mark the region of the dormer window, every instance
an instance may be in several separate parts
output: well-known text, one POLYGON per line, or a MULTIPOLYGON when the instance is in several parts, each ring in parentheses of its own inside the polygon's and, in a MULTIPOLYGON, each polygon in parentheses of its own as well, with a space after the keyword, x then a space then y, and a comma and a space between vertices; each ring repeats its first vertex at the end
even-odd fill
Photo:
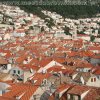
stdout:
POLYGON ((96 78, 91 78, 91 82, 96 82, 96 78))
POLYGON ((94 78, 94 82, 96 82, 96 78, 94 78))
POLYGON ((93 82, 93 78, 91 78, 91 82, 93 82))

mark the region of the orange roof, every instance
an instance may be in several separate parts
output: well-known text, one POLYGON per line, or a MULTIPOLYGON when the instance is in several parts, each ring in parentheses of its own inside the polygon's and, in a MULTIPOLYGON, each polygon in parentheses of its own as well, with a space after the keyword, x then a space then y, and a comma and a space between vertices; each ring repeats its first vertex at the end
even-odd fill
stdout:
MULTIPOLYGON (((7 100, 15 100, 15 97, 23 95, 22 96, 20 99, 21 100, 29 100, 36 90, 37 90, 41 83, 43 79, 43 75, 41 73, 41 75, 37 74, 36 77, 37 75, 39 79, 40 78, 35 84, 34 82, 34 86, 32 83, 25 82, 27 83, 17 83, 13 85, 11 85, 13 86, 9 88, 10 91, 4 94, 3 94, 2 98, 7 98, 7 100), (42 75, 42 77, 40 76, 42 75)), ((44 75, 46 79, 48 76, 47 74, 44 75)))
POLYGON ((91 46, 87 49, 92 50, 100 50, 100 46, 91 46))
POLYGON ((47 48, 56 48, 57 47, 56 44, 52 44, 47 48))
POLYGON ((40 68, 39 67, 31 64, 30 63, 28 64, 24 64, 20 65, 20 68, 24 70, 28 70, 32 69, 36 71, 40 68))
POLYGON ((93 65, 90 63, 86 62, 82 62, 79 64, 77 64, 77 68, 93 68, 93 65))
POLYGON ((59 93, 66 89, 68 89, 66 91, 70 88, 74 86, 75 85, 69 84, 62 84, 57 88, 56 92, 60 92, 59 93))
POLYGON ((78 52, 79 56, 84 57, 89 57, 94 56, 94 53, 92 51, 86 50, 88 51, 80 51, 78 52))
POLYGON ((71 74, 70 75, 74 73, 76 71, 72 69, 67 69, 63 70, 64 75, 65 74, 69 74, 67 75, 71 74))
POLYGON ((99 68, 93 72, 93 74, 98 75, 100 75, 100 68, 99 68))
POLYGON ((69 57, 76 56, 77 56, 77 53, 79 52, 72 51, 67 53, 69 57))
MULTIPOLYGON (((84 100, 100 100, 97 98, 100 98, 100 96, 97 90, 96 92, 96 89, 91 89, 88 93, 84 98, 84 100)), ((99 88, 99 90, 100 90, 100 89, 99 88)))
POLYGON ((40 78, 41 80, 45 79, 46 77, 46 79, 50 77, 52 75, 49 73, 43 73, 45 74, 41 73, 37 73, 33 76, 32 80, 38 80, 38 82, 40 78))
POLYGON ((42 59, 39 63, 40 67, 44 67, 52 61, 52 59, 50 58, 48 59, 42 59))
POLYGON ((59 47, 57 50, 58 51, 70 51, 70 48, 59 47))
POLYGON ((81 95, 83 93, 89 90, 90 90, 90 88, 86 86, 81 86, 77 85, 75 86, 67 92, 70 94, 81 95))
POLYGON ((8 64, 7 60, 5 60, 5 59, 0 57, 0 64, 8 64))
POLYGON ((47 70, 49 72, 53 72, 51 71, 55 72, 58 72, 64 70, 63 68, 62 70, 62 66, 54 66, 52 67, 47 70))

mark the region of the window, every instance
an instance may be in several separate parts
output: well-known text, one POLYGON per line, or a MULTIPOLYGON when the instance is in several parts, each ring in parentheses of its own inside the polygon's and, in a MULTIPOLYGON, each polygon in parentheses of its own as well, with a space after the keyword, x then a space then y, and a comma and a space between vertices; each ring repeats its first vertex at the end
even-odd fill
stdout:
POLYGON ((96 78, 94 78, 94 82, 96 82, 96 78))
POLYGON ((96 78, 91 78, 91 82, 96 82, 96 78))
POLYGON ((91 78, 91 82, 93 82, 93 78, 91 78))
POLYGON ((98 79, 100 79, 100 76, 97 76, 98 79))
POLYGON ((18 74, 20 74, 20 71, 18 69, 18 74))
POLYGON ((16 70, 13 70, 14 73, 16 73, 16 70))

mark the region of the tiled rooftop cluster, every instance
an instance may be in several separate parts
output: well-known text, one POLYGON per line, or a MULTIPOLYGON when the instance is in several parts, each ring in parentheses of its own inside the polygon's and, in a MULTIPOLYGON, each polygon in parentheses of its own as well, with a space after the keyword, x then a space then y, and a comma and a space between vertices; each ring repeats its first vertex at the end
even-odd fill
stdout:
POLYGON ((83 19, 75 20, 67 19, 63 20, 60 15, 47 11, 43 11, 43 13, 50 15, 57 23, 55 23, 55 28, 45 31, 41 32, 41 27, 44 26, 45 30, 49 29, 44 21, 40 18, 32 14, 28 14, 22 10, 18 7, 1 5, 0 8, 1 12, 0 16, 1 20, 0 29, 0 100, 99 100, 100 98, 100 40, 98 31, 100 26, 96 22, 100 22, 100 18, 83 19), (69 25, 70 31, 72 34, 72 36, 66 35, 61 31, 64 24, 69 25), (93 27, 94 31, 94 35, 96 38, 95 42, 90 42, 90 36, 92 31, 89 31, 90 27, 93 27), (88 32, 84 35, 75 33, 77 29, 82 30, 83 25, 88 32), (62 25, 60 26, 57 24, 59 21, 62 25), (9 11, 11 15, 9 16, 9 11), (75 29, 76 25, 78 27, 75 29))

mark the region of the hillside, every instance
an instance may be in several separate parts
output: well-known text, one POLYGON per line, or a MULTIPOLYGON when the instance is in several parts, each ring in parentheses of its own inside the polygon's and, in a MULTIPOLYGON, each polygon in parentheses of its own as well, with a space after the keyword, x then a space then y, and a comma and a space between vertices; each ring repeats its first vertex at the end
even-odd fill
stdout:
POLYGON ((98 13, 100 12, 100 6, 94 5, 90 6, 92 5, 29 5, 31 6, 26 5, 24 6, 20 6, 22 10, 23 8, 25 11, 33 13, 42 17, 43 17, 43 13, 42 15, 41 12, 42 8, 43 10, 47 10, 57 12, 57 13, 62 15, 63 17, 76 18, 82 18, 89 17, 93 17, 98 13))

